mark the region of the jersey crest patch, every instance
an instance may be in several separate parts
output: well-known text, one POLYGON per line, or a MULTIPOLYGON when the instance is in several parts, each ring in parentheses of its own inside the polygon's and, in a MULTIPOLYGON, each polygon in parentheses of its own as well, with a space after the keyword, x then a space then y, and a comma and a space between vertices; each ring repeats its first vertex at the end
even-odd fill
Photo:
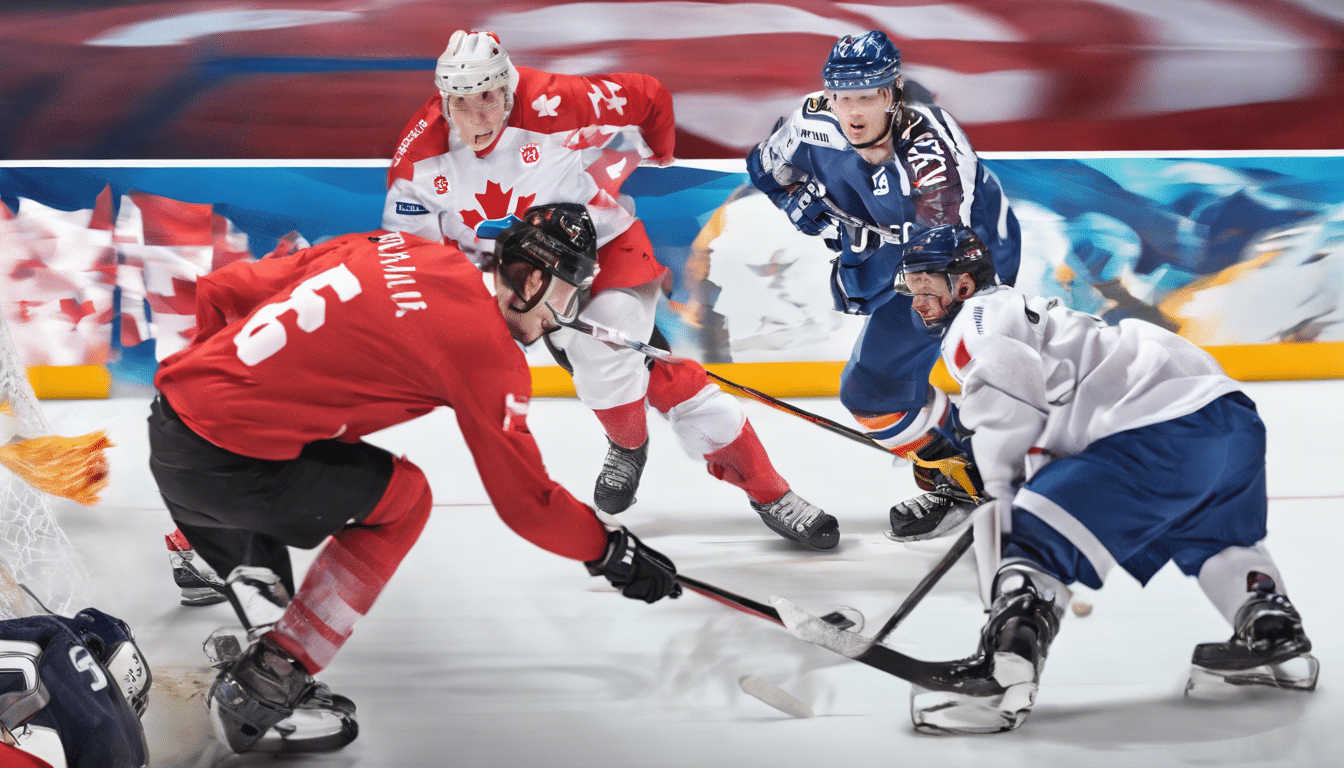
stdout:
POLYGON ((435 189, 438 194, 441 195, 447 194, 450 190, 450 183, 446 176, 442 175, 439 175, 434 178, 433 183, 435 189))
POLYGON ((540 149, 539 144, 533 142, 525 145, 520 148, 520 155, 523 163, 529 165, 537 163, 540 158, 540 149))
POLYGON ((429 213, 427 208, 417 203, 398 201, 396 204, 396 213, 404 215, 424 215, 429 213))
POLYGON ((885 170, 880 168, 875 172, 871 178, 873 183, 873 194, 876 196, 884 196, 890 192, 890 186, 887 174, 885 170))
POLYGON ((505 398, 505 414, 502 428, 506 431, 512 430, 526 434, 530 434, 526 421, 530 400, 528 396, 516 396, 512 393, 506 393, 505 398))

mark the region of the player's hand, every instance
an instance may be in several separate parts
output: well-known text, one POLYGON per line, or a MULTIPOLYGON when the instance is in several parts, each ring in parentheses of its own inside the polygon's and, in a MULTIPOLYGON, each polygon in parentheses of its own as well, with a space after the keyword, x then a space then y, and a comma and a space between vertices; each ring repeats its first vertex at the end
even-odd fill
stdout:
POLYGON ((826 189, 820 182, 810 179, 791 188, 782 208, 790 220, 799 231, 809 235, 818 235, 831 223, 824 200, 826 189))
POLYGON ((666 556, 644 545, 624 527, 609 532, 606 551, 601 558, 584 563, 590 574, 603 576, 626 597, 652 603, 664 597, 677 598, 681 593, 681 586, 677 583, 675 566, 666 556))

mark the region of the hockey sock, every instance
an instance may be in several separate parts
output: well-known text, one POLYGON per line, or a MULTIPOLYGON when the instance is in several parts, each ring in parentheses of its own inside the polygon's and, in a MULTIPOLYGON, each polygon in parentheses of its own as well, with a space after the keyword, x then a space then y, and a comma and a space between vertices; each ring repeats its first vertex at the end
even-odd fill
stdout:
POLYGON ((300 588, 269 636, 276 644, 300 662, 311 675, 329 665, 339 649, 352 633, 355 622, 369 611, 378 596, 422 531, 431 509, 431 495, 427 480, 419 468, 403 458, 396 460, 392 478, 380 502, 364 521, 341 529, 331 537, 308 571, 300 588))
POLYGON ((593 412, 601 423, 608 437, 616 444, 627 449, 637 449, 648 440, 647 420, 644 399, 640 400, 611 408, 595 410, 593 412))
POLYGON ((765 504, 774 501, 789 491, 789 485, 775 470, 750 422, 745 420, 737 438, 721 449, 705 454, 708 472, 715 477, 743 489, 754 502, 765 504))
POLYGON ((1286 595, 1282 577, 1262 541, 1251 547, 1231 546, 1212 556, 1201 565, 1198 575, 1199 585, 1220 613, 1234 626, 1236 616, 1241 606, 1259 590, 1274 592, 1286 595))

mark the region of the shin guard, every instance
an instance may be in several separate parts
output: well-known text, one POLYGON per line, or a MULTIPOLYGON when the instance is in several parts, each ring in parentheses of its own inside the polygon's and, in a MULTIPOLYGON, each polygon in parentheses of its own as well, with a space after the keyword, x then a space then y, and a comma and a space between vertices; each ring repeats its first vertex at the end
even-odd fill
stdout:
POLYGON ((715 477, 743 489, 755 503, 764 504, 777 500, 789 491, 789 485, 774 468, 763 446, 749 421, 744 421, 741 430, 733 441, 721 449, 705 454, 708 472, 715 477))
POLYGON ((308 571, 302 584, 270 635, 275 643, 299 661, 311 675, 328 666, 352 632, 355 622, 366 614, 422 531, 431 509, 430 488, 421 470, 406 459, 398 458, 388 487, 378 505, 362 522, 345 527, 331 537, 308 571))

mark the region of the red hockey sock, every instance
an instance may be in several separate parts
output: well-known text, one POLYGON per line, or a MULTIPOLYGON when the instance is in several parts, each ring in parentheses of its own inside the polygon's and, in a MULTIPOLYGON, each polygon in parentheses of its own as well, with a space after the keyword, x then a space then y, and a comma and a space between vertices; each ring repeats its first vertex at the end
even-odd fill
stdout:
POLYGON ((593 411, 603 426, 606 433, 612 441, 623 448, 634 449, 643 445, 648 440, 647 421, 644 401, 642 397, 640 400, 611 408, 593 411))
POLYGON ((789 491, 789 485, 775 470, 751 424, 748 420, 732 443, 705 456, 708 471, 715 477, 743 489, 754 502, 763 503, 773 502, 789 491))
POLYGON ((308 571, 300 588, 269 636, 281 648, 300 662, 311 675, 329 665, 339 649, 352 633, 355 622, 366 614, 422 531, 432 507, 430 488, 421 470, 406 459, 397 459, 391 481, 380 502, 363 522, 343 528, 330 538, 308 571))

